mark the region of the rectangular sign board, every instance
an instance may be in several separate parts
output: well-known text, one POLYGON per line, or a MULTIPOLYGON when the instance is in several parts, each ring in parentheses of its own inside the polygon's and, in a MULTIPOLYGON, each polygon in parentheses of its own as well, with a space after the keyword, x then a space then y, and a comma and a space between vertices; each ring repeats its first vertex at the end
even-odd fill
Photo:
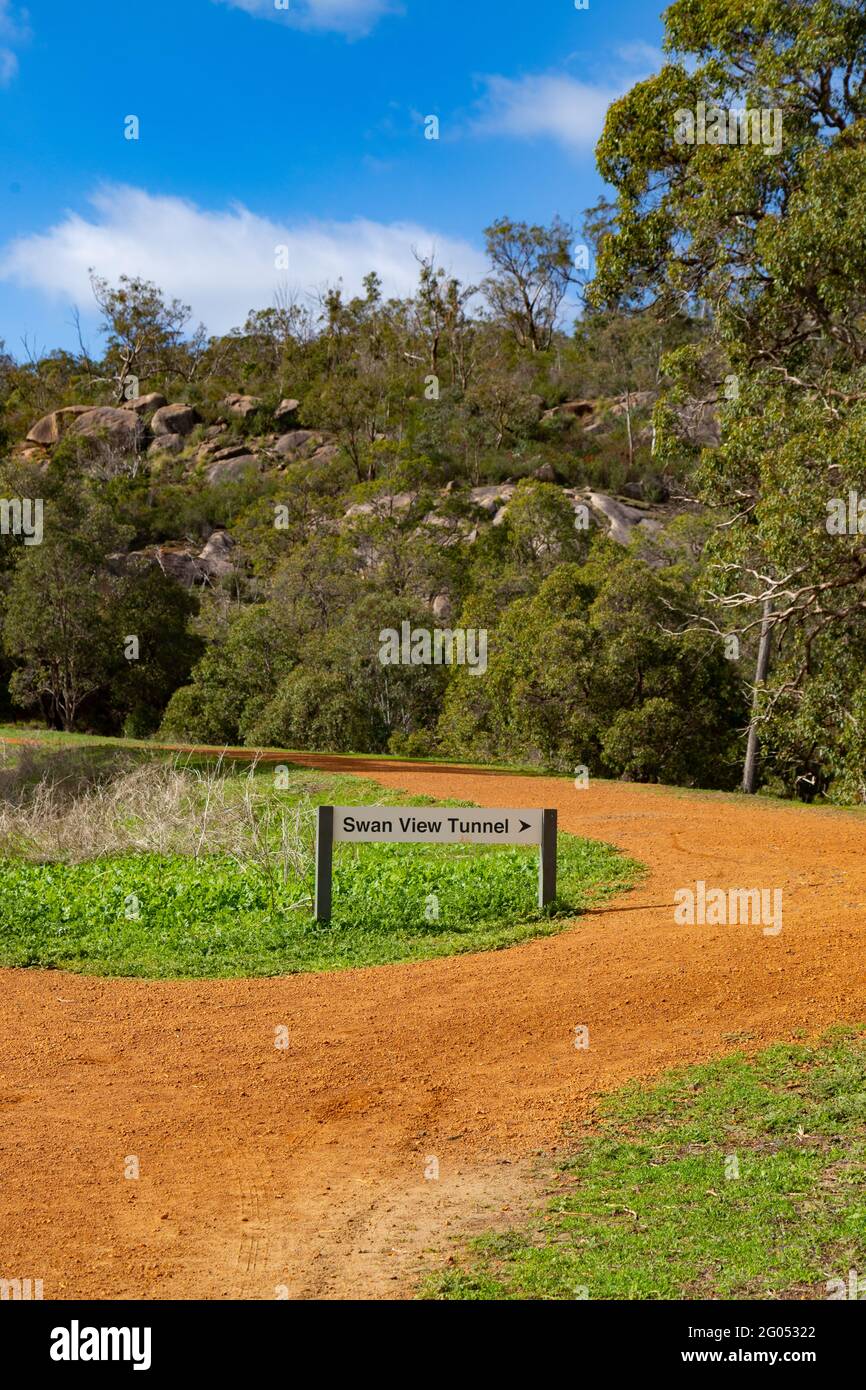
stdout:
POLYGON ((522 845, 539 847, 538 904, 542 911, 556 899, 557 859, 557 812, 553 809, 504 809, 425 807, 348 807, 318 806, 317 813, 315 879, 315 918, 324 925, 331 921, 333 848, 335 842, 356 844, 373 842, 500 845, 522 845))
POLYGON ((538 846, 542 843, 543 811, 536 809, 516 810, 512 809, 383 807, 370 806, 354 807, 335 806, 332 838, 339 842, 360 843, 371 842, 506 845, 538 846))

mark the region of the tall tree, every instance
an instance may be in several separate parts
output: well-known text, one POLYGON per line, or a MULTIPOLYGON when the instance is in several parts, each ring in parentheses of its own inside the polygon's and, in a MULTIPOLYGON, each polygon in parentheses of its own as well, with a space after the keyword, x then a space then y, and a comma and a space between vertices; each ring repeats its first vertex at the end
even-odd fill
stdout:
MULTIPOLYGON (((719 406, 723 425, 722 448, 705 455, 700 476, 701 496, 721 510, 722 525, 708 550, 719 629, 752 635, 760 631, 766 609, 774 644, 781 649, 784 691, 798 701, 814 671, 819 639, 866 619, 866 536, 850 526, 838 535, 827 531, 831 500, 866 494, 866 130, 866 2, 860 0, 677 0, 666 13, 665 66, 611 107, 597 155, 600 171, 617 191, 615 232, 603 239, 591 300, 602 307, 635 295, 664 319, 700 299, 710 306, 711 333, 707 342, 679 350, 669 362, 679 392, 691 392, 698 383, 719 406)), ((758 719, 766 716, 779 692, 770 679, 758 719)), ((675 449, 670 428, 661 430, 661 452, 675 449)))
POLYGON ((121 276, 118 285, 114 287, 91 270, 90 277, 93 294, 102 316, 101 327, 107 338, 106 366, 111 370, 117 402, 122 402, 129 392, 132 378, 142 378, 165 372, 170 368, 172 354, 178 347, 191 312, 190 308, 176 299, 167 301, 157 286, 138 277, 121 276))
POLYGON ((575 281, 572 247, 573 233, 569 226, 557 218, 547 227, 511 221, 503 216, 485 230, 486 250, 494 271, 481 285, 485 297, 495 317, 508 327, 519 346, 537 353, 550 347, 561 309, 570 285, 575 281))
POLYGON ((44 540, 38 546, 19 548, 14 574, 6 597, 3 640, 5 649, 16 665, 9 687, 15 702, 25 707, 38 706, 51 727, 73 730, 84 703, 107 684, 113 663, 119 655, 111 610, 117 583, 104 570, 104 558, 128 537, 103 505, 87 506, 79 499, 57 495, 48 502, 44 540))

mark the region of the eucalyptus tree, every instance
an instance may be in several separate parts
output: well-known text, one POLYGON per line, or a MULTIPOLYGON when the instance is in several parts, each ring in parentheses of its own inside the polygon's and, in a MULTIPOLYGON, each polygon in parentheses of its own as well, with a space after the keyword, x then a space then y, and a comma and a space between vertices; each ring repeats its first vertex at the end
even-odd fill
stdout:
MULTIPOLYGON (((866 491, 866 6, 860 0, 678 0, 665 12, 665 65, 611 107, 597 154, 600 171, 616 190, 615 227, 602 241, 590 299, 597 306, 623 304, 668 319, 697 303, 705 304, 711 330, 706 340, 679 348, 665 360, 673 382, 668 404, 657 412, 659 457, 676 452, 677 400, 698 393, 715 403, 722 421, 721 447, 705 452, 698 478, 699 495, 719 510, 720 524, 707 554, 717 630, 753 641, 763 626, 775 658, 766 690, 759 691, 758 719, 770 719, 779 700, 795 715, 819 669, 835 663, 843 680, 842 650, 866 620, 866 515, 860 525, 859 499, 866 491)), ((866 755, 866 731, 861 729, 852 757, 866 755)), ((824 754, 830 772, 840 752, 831 747, 824 754)))

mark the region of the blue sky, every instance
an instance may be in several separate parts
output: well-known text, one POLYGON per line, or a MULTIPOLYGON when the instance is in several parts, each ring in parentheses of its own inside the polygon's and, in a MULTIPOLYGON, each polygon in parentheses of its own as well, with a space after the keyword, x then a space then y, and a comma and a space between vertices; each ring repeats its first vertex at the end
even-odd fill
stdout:
POLYGON ((573 220, 602 192, 592 152, 609 101, 658 66, 662 28, 657 9, 631 0, 591 0, 584 11, 568 0, 290 0, 279 10, 275 0, 153 0, 141 8, 109 0, 0 1, 0 335, 18 356, 24 334, 38 348, 74 345, 70 306, 78 303, 89 334, 95 325, 87 275, 90 264, 113 281, 122 272, 144 275, 185 300, 211 331, 225 331, 287 284, 305 294, 341 278, 349 291, 374 267, 392 293, 408 293, 416 276, 411 250, 436 251, 441 262, 467 279, 481 271, 484 227, 500 214, 546 222, 556 213, 573 220), (425 117, 439 118, 440 139, 425 140, 425 117), (274 268, 276 246, 288 247, 288 270, 274 268), (139 119, 139 139, 124 138, 129 115, 139 119))

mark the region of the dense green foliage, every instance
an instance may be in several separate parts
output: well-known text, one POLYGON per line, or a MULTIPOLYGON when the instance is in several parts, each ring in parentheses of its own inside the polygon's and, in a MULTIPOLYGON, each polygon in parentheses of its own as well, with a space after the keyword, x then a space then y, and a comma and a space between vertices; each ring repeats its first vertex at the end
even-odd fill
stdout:
MULTIPOLYGON (((714 623, 739 633, 754 632, 766 607, 772 634, 771 676, 760 702, 765 763, 784 786, 831 792, 837 799, 866 800, 866 737, 864 667, 866 598, 866 421, 866 85, 866 7, 861 0, 769 0, 765 3, 678 0, 665 12, 667 60, 661 71, 612 106, 598 151, 599 168, 616 190, 616 234, 604 240, 591 297, 596 306, 631 303, 662 317, 697 295, 704 302, 712 330, 701 342, 679 348, 665 363, 672 380, 667 405, 694 393, 720 401, 723 423, 721 446, 701 459, 694 483, 705 501, 727 512, 731 523, 712 534, 705 559, 714 623), (743 109, 765 113, 778 143, 677 142, 676 113, 696 110, 701 101, 709 112, 743 109), (833 504, 854 499, 854 519, 842 531, 827 527, 833 504)), ((670 459, 680 454, 674 415, 658 411, 657 457, 670 459)))
POLYGON ((429 1283, 426 1296, 450 1299, 756 1299, 849 1297, 849 1270, 862 1269, 865 1256, 863 1188, 866 1165, 866 1045, 862 1036, 842 1033, 818 1046, 776 1046, 749 1058, 741 1054, 675 1073, 649 1089, 633 1084, 603 1102, 602 1128, 559 1168, 558 1192, 541 1219, 525 1229, 476 1238, 470 1259, 429 1283))
POLYGON ((465 753, 518 758, 526 748, 536 749, 547 764, 618 775, 640 781, 735 786, 738 773, 738 728, 744 711, 735 673, 719 647, 697 632, 676 636, 664 631, 672 611, 686 611, 690 568, 683 562, 658 570, 608 544, 597 549, 585 564, 559 564, 531 596, 514 599, 496 626, 489 679, 480 681, 461 668, 449 688, 441 727, 448 744, 465 753))

